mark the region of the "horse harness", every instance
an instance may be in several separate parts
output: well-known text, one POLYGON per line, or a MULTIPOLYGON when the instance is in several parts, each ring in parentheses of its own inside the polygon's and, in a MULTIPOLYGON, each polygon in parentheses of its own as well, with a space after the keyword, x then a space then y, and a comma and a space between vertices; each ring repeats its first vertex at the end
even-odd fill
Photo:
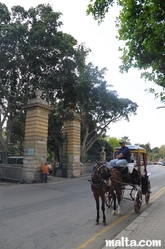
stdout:
MULTIPOLYGON (((118 170, 115 168, 113 168, 109 169, 105 164, 101 164, 98 168, 97 170, 97 174, 91 176, 91 185, 95 186, 97 188, 102 188, 104 184, 105 186, 106 184, 104 180, 108 179, 109 177, 112 181, 113 182, 119 184, 125 185, 129 184, 127 183, 122 181, 122 173, 118 170), (100 179, 99 183, 94 183, 92 179, 94 177, 92 176, 96 176, 100 179), (106 173, 101 170, 104 168, 108 169, 107 170, 106 173), (101 176, 100 178, 99 174, 100 172, 101 176)), ((114 185, 113 183, 111 184, 114 185)))
POLYGON ((105 184, 106 186, 106 184, 103 177, 102 176, 103 172, 101 171, 103 167, 107 167, 105 168, 109 171, 108 167, 104 164, 103 164, 99 166, 98 169, 96 168, 95 171, 97 169, 97 173, 98 174, 91 175, 91 181, 90 181, 92 186, 96 187, 97 188, 102 188, 105 184), (95 183, 93 182, 93 178, 94 176, 98 177, 100 181, 98 182, 100 183, 95 183), (101 178, 99 174, 99 172, 101 174, 101 178))

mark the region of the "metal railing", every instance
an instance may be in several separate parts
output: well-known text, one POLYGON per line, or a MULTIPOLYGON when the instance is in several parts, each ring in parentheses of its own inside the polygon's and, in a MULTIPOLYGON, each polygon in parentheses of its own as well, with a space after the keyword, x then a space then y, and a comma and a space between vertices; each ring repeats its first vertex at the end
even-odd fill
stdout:
POLYGON ((1 166, 0 171, 0 179, 13 180, 18 181, 22 181, 22 167, 15 165, 7 165, 5 166, 1 166))

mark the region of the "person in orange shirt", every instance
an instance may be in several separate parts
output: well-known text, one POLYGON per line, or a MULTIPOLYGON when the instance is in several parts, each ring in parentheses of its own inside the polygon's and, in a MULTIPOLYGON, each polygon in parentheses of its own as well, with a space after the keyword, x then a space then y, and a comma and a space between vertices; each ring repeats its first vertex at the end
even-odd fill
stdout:
POLYGON ((48 179, 47 175, 48 177, 49 168, 47 164, 47 162, 45 162, 45 163, 42 167, 42 182, 48 183, 47 182, 47 177, 48 179))

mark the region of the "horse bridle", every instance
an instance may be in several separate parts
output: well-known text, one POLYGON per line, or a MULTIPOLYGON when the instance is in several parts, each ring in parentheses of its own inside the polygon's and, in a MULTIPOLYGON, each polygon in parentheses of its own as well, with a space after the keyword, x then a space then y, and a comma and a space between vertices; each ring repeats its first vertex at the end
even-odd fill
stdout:
MULTIPOLYGON (((105 184, 103 179, 97 174, 94 175, 97 176, 100 180, 100 182, 98 183, 93 183, 92 179, 93 175, 91 175, 91 185, 95 186, 96 188, 100 188, 105 184)), ((106 167, 108 169, 106 165, 105 164, 101 164, 103 165, 100 165, 97 171, 101 173, 100 170, 102 167, 106 167)))
POLYGON ((109 168, 105 165, 107 164, 103 164, 99 166, 98 170, 99 172, 102 168, 103 167, 107 168, 108 170, 108 174, 109 172, 109 168))

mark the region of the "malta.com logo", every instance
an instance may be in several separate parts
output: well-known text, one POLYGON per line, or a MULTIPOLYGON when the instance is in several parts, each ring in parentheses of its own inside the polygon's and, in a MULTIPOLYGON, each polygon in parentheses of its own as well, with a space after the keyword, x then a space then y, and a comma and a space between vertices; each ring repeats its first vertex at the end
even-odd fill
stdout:
POLYGON ((143 247, 141 248, 148 247, 153 247, 153 248, 157 247, 161 247, 161 240, 142 240, 138 241, 134 240, 130 240, 126 237, 121 237, 120 241, 119 239, 113 240, 105 240, 105 247, 112 247, 120 249, 118 248, 122 247, 120 248, 138 247, 143 247))

